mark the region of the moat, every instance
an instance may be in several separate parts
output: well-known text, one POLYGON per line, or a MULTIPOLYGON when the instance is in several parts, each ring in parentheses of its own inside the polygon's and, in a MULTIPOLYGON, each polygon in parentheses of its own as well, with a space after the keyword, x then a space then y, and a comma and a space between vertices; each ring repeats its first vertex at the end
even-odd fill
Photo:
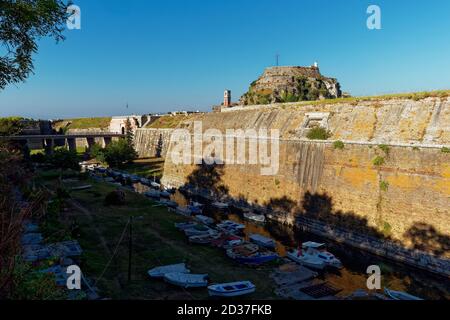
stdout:
MULTIPOLYGON (((388 287, 396 290, 408 292, 423 298, 435 300, 440 299, 450 300, 450 283, 447 279, 370 254, 343 244, 337 243, 307 232, 302 232, 291 227, 270 220, 264 223, 257 223, 244 219, 241 210, 231 207, 229 209, 221 210, 214 208, 208 200, 199 196, 189 196, 177 190, 170 198, 180 206, 185 207, 192 201, 198 201, 206 204, 202 213, 212 218, 217 222, 224 220, 231 220, 245 225, 244 235, 248 240, 248 235, 256 233, 274 239, 276 243, 276 251, 281 257, 285 257, 287 250, 307 241, 313 241, 325 243, 328 249, 341 259, 345 268, 338 270, 330 270, 320 272, 317 280, 324 280, 342 290, 338 295, 342 297, 347 296, 359 289, 365 289, 367 278, 366 270, 369 265, 379 265, 382 272, 382 287, 388 287)), ((127 187, 139 193, 143 193, 151 189, 139 182, 127 187)))

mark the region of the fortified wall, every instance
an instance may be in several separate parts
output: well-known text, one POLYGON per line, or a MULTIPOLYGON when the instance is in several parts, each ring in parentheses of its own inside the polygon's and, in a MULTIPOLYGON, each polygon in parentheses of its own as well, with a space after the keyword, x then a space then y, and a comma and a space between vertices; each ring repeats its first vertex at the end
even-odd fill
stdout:
MULTIPOLYGON (((279 129, 280 168, 277 174, 272 176, 262 176, 259 165, 244 164, 219 166, 213 182, 229 197, 260 205, 268 206, 278 213, 278 218, 287 223, 294 223, 296 217, 302 215, 320 220, 332 225, 338 225, 398 241, 406 246, 448 255, 450 234, 450 154, 447 149, 450 145, 450 99, 446 97, 432 97, 420 100, 396 99, 332 103, 293 103, 233 108, 226 112, 200 115, 183 123, 182 127, 193 130, 195 121, 201 121, 204 131, 211 128, 224 132, 228 129, 279 129), (309 140, 305 137, 311 128, 318 125, 329 130, 330 137, 327 141, 309 140)), ((171 143, 168 148, 163 180, 163 184, 179 186, 193 180, 200 169, 195 165, 175 165, 169 157, 176 144, 171 143)), ((162 137, 155 132, 149 133, 138 133, 137 148, 144 148, 162 137)))

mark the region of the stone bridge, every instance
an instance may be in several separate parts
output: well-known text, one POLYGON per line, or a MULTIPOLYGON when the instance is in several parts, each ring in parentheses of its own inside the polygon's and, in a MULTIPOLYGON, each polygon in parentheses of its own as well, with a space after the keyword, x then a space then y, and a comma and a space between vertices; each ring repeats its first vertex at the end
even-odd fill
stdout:
POLYGON ((99 132, 97 133, 83 133, 77 134, 55 135, 28 135, 6 136, 0 137, 0 140, 15 141, 22 143, 24 147, 27 146, 30 150, 31 141, 35 144, 38 142, 42 144, 47 154, 52 154, 55 147, 60 144, 54 142, 60 142, 64 141, 63 145, 67 145, 70 151, 76 151, 76 139, 86 139, 89 150, 94 145, 96 139, 103 139, 103 146, 110 144, 113 138, 118 138, 125 137, 124 134, 105 132, 99 132))

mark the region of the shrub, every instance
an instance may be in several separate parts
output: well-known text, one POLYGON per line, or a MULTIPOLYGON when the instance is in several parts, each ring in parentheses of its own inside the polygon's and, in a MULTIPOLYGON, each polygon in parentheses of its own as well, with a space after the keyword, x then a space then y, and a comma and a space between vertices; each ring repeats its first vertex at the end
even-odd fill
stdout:
POLYGON ((32 162, 42 164, 46 162, 47 158, 44 153, 40 152, 33 154, 30 156, 30 159, 32 162))
POLYGON ((105 206, 116 205, 121 205, 125 204, 125 193, 121 190, 116 190, 107 194, 104 201, 105 206))
POLYGON ((125 163, 133 161, 137 156, 136 152, 132 146, 128 144, 127 140, 121 138, 121 140, 113 142, 107 146, 104 150, 104 157, 109 166, 114 167, 121 167, 125 163))
POLYGON ((71 169, 79 171, 80 170, 79 159, 77 153, 74 151, 70 151, 66 149, 62 148, 60 149, 56 149, 52 155, 48 156, 47 155, 48 163, 56 168, 63 169, 71 169))
POLYGON ((379 156, 378 156, 374 158, 372 162, 374 164, 372 165, 379 166, 380 166, 384 164, 385 163, 385 159, 383 157, 379 156))
POLYGON ((450 153, 450 148, 446 147, 442 147, 441 152, 444 153, 450 153))
POLYGON ((96 143, 90 148, 89 155, 90 157, 99 161, 99 162, 103 162, 105 161, 105 157, 104 150, 101 145, 100 145, 96 143))
POLYGON ((386 192, 387 192, 389 187, 389 183, 386 181, 380 181, 380 190, 386 192))
POLYGON ((388 222, 384 222, 383 225, 383 231, 382 231, 385 237, 389 237, 390 236, 392 232, 392 228, 390 224, 388 222))
POLYGON ((390 149, 390 147, 384 144, 382 144, 378 146, 380 150, 381 149, 386 155, 389 155, 390 149))
POLYGON ((339 140, 337 142, 336 140, 333 144, 334 149, 338 149, 340 150, 344 149, 345 146, 343 142, 339 140))
POLYGON ((324 128, 318 126, 316 127, 311 128, 307 135, 307 138, 311 140, 326 140, 331 137, 331 133, 324 128))

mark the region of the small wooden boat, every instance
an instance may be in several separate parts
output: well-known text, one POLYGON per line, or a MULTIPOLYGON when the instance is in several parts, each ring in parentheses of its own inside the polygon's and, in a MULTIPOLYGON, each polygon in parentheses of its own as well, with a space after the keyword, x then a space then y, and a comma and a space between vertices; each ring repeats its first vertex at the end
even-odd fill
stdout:
POLYGON ((192 228, 196 226, 197 224, 198 223, 190 222, 185 222, 181 223, 175 223, 175 227, 180 230, 184 230, 192 228))
POLYGON ((250 234, 249 236, 249 240, 252 242, 257 244, 263 247, 270 248, 275 248, 276 244, 276 242, 272 239, 268 238, 258 234, 250 234))
POLYGON ((175 264, 163 266, 156 267, 147 271, 150 277, 159 278, 163 277, 168 273, 175 273, 173 272, 180 273, 189 273, 190 271, 191 270, 187 269, 185 264, 183 263, 179 263, 181 264, 175 264))
POLYGON ((185 229, 184 232, 187 237, 195 236, 206 235, 216 234, 218 233, 214 230, 203 225, 197 225, 194 227, 189 229, 185 229))
POLYGON ((92 188, 92 185, 82 185, 84 186, 72 187, 71 190, 74 191, 80 191, 87 190, 92 188))
POLYGON ((249 256, 258 252, 259 248, 257 245, 246 242, 241 243, 243 244, 235 245, 227 249, 227 254, 230 258, 234 259, 238 256, 249 256))
POLYGON ((162 200, 158 202, 160 203, 160 204, 170 208, 173 208, 174 209, 178 207, 178 204, 174 201, 169 200, 165 199, 162 200))
POLYGON ((165 281, 174 285, 179 286, 185 288, 206 287, 208 285, 207 274, 199 274, 179 273, 176 272, 172 273, 167 273, 163 276, 165 281))
MULTIPOLYGON (((257 252, 253 254, 249 255, 245 255, 235 254, 234 255, 233 259, 238 262, 244 264, 254 265, 258 265, 266 263, 274 260, 278 258, 278 256, 276 253, 268 251, 264 251, 260 252, 257 252)), ((232 250, 235 248, 231 249, 232 250)))
POLYGON ((205 234, 207 235, 202 235, 192 236, 188 238, 188 239, 190 243, 199 244, 209 244, 216 239, 217 239, 218 235, 216 234, 205 234))
POLYGON ((156 190, 150 190, 146 192, 145 191, 144 195, 151 198, 160 198, 160 191, 156 190))
POLYGON ((219 209, 226 209, 230 206, 227 203, 218 201, 216 201, 211 204, 211 205, 216 208, 219 209))
POLYGON ((253 212, 244 212, 243 215, 245 219, 257 222, 264 223, 266 220, 265 216, 261 214, 257 214, 253 212))
POLYGON ((396 291, 386 288, 384 288, 384 291, 386 295, 395 300, 423 300, 423 299, 413 295, 409 294, 405 292, 400 291, 396 291))
POLYGON ((240 281, 238 282, 227 283, 221 284, 216 284, 208 286, 208 292, 210 296, 227 297, 241 296, 255 292, 256 288, 254 284, 249 281, 240 281))
POLYGON ((185 216, 191 216, 192 213, 190 209, 186 207, 177 207, 175 211, 178 214, 185 216))
POLYGON ((234 221, 227 220, 217 224, 217 228, 223 231, 224 232, 232 234, 238 233, 245 229, 245 225, 234 222, 234 221))
POLYGON ((172 194, 165 190, 160 192, 161 197, 170 198, 171 195, 172 194))
POLYGON ((205 224, 212 225, 210 224, 214 224, 214 219, 211 218, 203 215, 197 215, 196 214, 195 219, 205 224))

